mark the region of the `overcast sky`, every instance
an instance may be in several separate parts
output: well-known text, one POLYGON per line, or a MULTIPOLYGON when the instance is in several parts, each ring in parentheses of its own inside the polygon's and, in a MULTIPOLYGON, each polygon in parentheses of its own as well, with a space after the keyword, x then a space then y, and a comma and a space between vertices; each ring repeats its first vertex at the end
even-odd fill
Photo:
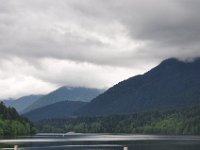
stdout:
POLYGON ((142 74, 158 64, 164 59, 171 57, 177 57, 181 59, 185 59, 200 56, 200 0, 0 0, 0 99, 14 98, 26 95, 47 93, 61 86, 73 86, 97 88, 107 88, 125 79, 138 74, 142 74))

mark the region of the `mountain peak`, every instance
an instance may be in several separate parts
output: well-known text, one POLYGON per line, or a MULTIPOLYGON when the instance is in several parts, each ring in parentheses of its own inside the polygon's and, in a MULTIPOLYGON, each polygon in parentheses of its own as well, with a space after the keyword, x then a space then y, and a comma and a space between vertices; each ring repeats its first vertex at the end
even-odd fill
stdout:
POLYGON ((37 101, 28 107, 24 112, 25 113, 38 108, 53 104, 58 102, 65 101, 81 101, 88 102, 103 92, 102 90, 85 88, 81 87, 73 87, 63 86, 42 97, 37 101))
POLYGON ((167 59, 161 62, 160 65, 172 64, 176 63, 180 63, 183 62, 176 58, 170 58, 168 59, 167 59))
POLYGON ((174 58, 170 58, 165 60, 160 63, 161 64, 169 64, 167 65, 180 63, 184 64, 182 63, 186 64, 195 63, 199 63, 200 61, 200 57, 197 57, 193 58, 182 59, 174 58))
POLYGON ((173 57, 162 62, 157 66, 146 73, 142 75, 133 77, 121 82, 108 90, 107 91, 91 101, 91 102, 82 108, 77 114, 94 115, 104 115, 120 113, 128 113, 145 111, 154 110, 167 109, 175 107, 187 106, 188 105, 200 103, 200 68, 200 60, 198 57, 192 61, 182 61, 173 57))

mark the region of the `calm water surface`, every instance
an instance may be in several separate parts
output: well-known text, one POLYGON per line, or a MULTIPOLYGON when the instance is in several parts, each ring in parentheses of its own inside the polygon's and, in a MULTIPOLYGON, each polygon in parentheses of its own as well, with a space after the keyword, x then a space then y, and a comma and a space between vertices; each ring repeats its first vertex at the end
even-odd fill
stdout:
POLYGON ((34 136, 28 137, 19 137, 16 139, 1 139, 0 141, 2 149, 6 149, 9 147, 13 147, 14 144, 18 144, 20 150, 48 150, 46 149, 53 150, 123 150, 123 147, 127 146, 131 150, 200 150, 200 136, 168 136, 146 135, 140 135, 118 134, 64 134, 39 134, 34 136))

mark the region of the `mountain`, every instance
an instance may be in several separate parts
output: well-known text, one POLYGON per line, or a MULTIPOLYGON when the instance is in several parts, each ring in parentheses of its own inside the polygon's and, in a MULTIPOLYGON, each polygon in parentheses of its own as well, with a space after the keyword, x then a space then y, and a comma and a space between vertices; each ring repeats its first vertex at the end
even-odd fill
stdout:
POLYGON ((164 61, 156 67, 151 70, 145 74, 132 77, 126 80, 121 82, 109 89, 107 91, 95 98, 88 104, 76 112, 76 115, 86 115, 93 116, 114 114, 125 113, 140 112, 173 108, 195 104, 200 104, 200 58, 195 59, 195 60, 190 62, 186 62, 180 61, 174 58, 172 58, 164 61))
POLYGON ((40 108, 36 109, 25 114, 22 115, 28 118, 32 121, 37 121, 45 119, 62 118, 69 116, 73 116, 73 113, 86 104, 87 104, 87 102, 75 101, 61 101, 63 102, 59 102, 40 108))
POLYGON ((24 113, 26 113, 32 110, 39 108, 62 101, 81 101, 88 102, 97 96, 104 91, 102 90, 89 88, 73 87, 62 87, 42 97, 37 101, 24 110, 23 114, 24 113))
POLYGON ((8 107, 11 106, 12 108, 11 104, 12 106, 12 103, 16 100, 12 99, 8 99, 4 100, 0 100, 4 103, 4 105, 8 107))
POLYGON ((24 96, 19 98, 15 100, 5 100, 3 101, 6 106, 9 107, 7 106, 11 107, 14 107, 17 111, 18 112, 20 113, 30 105, 37 101, 37 100, 43 96, 44 95, 30 95, 28 96, 24 96))

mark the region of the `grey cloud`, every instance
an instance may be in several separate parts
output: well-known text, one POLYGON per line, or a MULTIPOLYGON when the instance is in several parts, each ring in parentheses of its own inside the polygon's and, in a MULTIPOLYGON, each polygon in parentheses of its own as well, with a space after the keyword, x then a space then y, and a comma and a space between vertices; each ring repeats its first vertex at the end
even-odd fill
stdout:
MULTIPOLYGON (((105 25, 111 21, 116 21, 123 25, 127 29, 130 36, 133 40, 147 42, 146 46, 138 49, 137 53, 133 52, 133 55, 129 55, 131 53, 127 53, 123 56, 128 55, 132 57, 126 57, 121 58, 122 62, 125 62, 126 59, 132 60, 132 64, 134 64, 138 58, 145 60, 148 56, 150 60, 151 59, 156 59, 159 61, 165 58, 170 57, 176 57, 183 58, 200 56, 199 44, 200 36, 200 25, 199 10, 200 4, 198 0, 191 1, 187 0, 171 0, 167 1, 163 0, 152 0, 148 1, 144 0, 129 0, 125 1, 117 0, 109 0, 107 1, 93 1, 92 5, 75 4, 75 8, 78 8, 78 10, 87 16, 97 18, 104 21, 105 25), (94 3, 96 4, 94 7, 94 3)), ((131 64, 128 60, 126 65, 131 64)))
MULTIPOLYGON (((143 0, 130 0, 124 1, 118 0, 98 1, 100 0, 68 1, 60 1, 58 2, 41 0, 43 1, 20 1, 20 3, 10 4, 14 9, 16 13, 10 14, 0 22, 12 22, 11 27, 5 26, 1 28, 0 32, 5 34, 1 34, 1 43, 7 43, 2 45, 1 52, 20 56, 29 55, 39 57, 55 57, 65 59, 69 59, 77 61, 87 61, 92 63, 114 65, 116 63, 112 61, 113 52, 108 52, 117 47, 115 47, 93 35, 91 34, 102 35, 102 38, 109 38, 109 40, 113 39, 112 34, 119 30, 118 26, 113 32, 109 32, 113 27, 113 22, 116 22, 124 27, 128 34, 126 38, 131 38, 136 41, 146 41, 150 44, 139 51, 144 51, 152 46, 151 54, 157 54, 158 48, 164 51, 165 47, 177 48, 178 53, 182 49, 187 49, 191 51, 198 46, 199 36, 199 26, 200 20, 198 16, 199 8, 198 10, 199 2, 195 0, 191 1, 169 0, 170 1, 158 0, 145 1, 143 0), (97 52, 102 59, 95 58, 97 52), (102 52, 105 47, 109 50, 102 52), (20 11, 19 6, 23 6, 20 11), (78 52, 80 55, 76 56, 78 52)), ((129 58, 121 57, 121 62, 129 58)), ((127 54, 125 50, 125 55, 129 55, 130 51, 127 54)), ((116 53, 118 53, 116 48, 116 53)))
MULTIPOLYGON (((139 21, 136 19, 128 20, 126 25, 128 26, 130 33, 131 37, 142 40, 150 42, 150 45, 145 49, 150 49, 150 58, 153 53, 155 56, 159 53, 162 53, 163 57, 183 57, 200 55, 199 51, 197 49, 200 45, 199 46, 200 34, 200 19, 198 15, 199 11, 200 3, 196 1, 159 1, 156 6, 156 1, 150 1, 147 5, 150 9, 142 9, 138 12, 140 16, 139 21)), ((143 50, 146 51, 148 50, 143 50)))
MULTIPOLYGON (((72 86, 78 86, 99 87, 110 86, 127 77, 146 71, 157 64, 163 59, 171 57, 177 57, 182 59, 200 56, 199 44, 200 38, 200 19, 198 15, 200 14, 200 2, 197 0, 112 0, 57 0, 1 0, 0 9, 0 84, 7 86, 12 83, 17 85, 15 89, 20 85, 17 78, 23 78, 25 82, 23 84, 27 89, 31 89, 31 85, 27 84, 28 78, 38 84, 43 85, 44 89, 49 90, 64 84, 72 86), (89 73, 93 77, 92 82, 88 75, 89 73), (21 64, 25 63, 25 67, 21 64), (53 67, 54 72, 51 73, 53 67)), ((22 90, 18 93, 28 93, 22 90)), ((12 91, 7 91, 6 97, 12 91)), ((20 95, 15 92, 13 96, 20 95)))
POLYGON ((120 57, 122 55, 115 56, 115 51, 117 55, 119 49, 116 44, 115 38, 121 37, 120 28, 120 23, 106 22, 102 20, 94 19, 95 18, 89 19, 78 11, 79 7, 73 9, 68 6, 63 7, 63 3, 59 3, 52 8, 53 1, 41 1, 47 3, 47 10, 46 7, 41 7, 40 2, 26 1, 19 1, 22 3, 16 4, 15 13, 7 14, 6 17, 0 17, 3 23, 7 20, 14 22, 8 26, 2 26, 0 30, 1 34, 1 45, 0 52, 3 54, 0 56, 11 55, 22 57, 49 57, 63 59, 68 59, 76 61, 84 61, 100 64, 112 65, 115 64, 113 61, 116 57, 120 57), (116 36, 115 32, 120 32, 116 36), (31 4, 27 2, 32 2, 31 4), (19 6, 21 8, 19 11, 19 6), (43 11, 41 10, 46 9, 43 11))

